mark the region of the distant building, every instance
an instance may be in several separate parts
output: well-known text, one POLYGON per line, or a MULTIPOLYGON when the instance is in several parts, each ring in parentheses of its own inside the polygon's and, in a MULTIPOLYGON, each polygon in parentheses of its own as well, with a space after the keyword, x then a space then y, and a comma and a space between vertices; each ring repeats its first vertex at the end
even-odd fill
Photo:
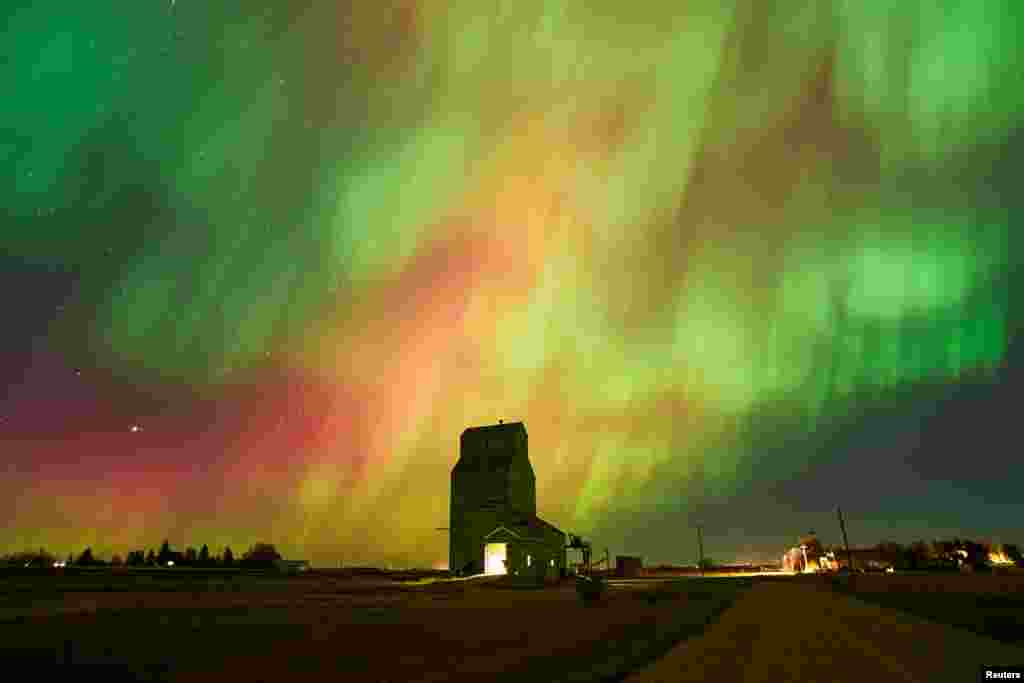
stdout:
POLYGON ((642 560, 640 557, 626 556, 616 556, 616 565, 615 572, 616 576, 624 578, 629 577, 635 577, 640 575, 642 570, 642 560))
POLYGON ((828 556, 813 531, 801 536, 799 544, 787 550, 782 558, 782 567, 784 571, 809 573, 831 568, 833 558, 828 556))
POLYGON ((449 569, 459 575, 488 574, 508 574, 540 580, 563 575, 566 565, 566 534, 536 515, 535 473, 529 460, 527 434, 522 422, 511 423, 468 428, 461 434, 459 459, 451 473, 449 569))
POLYGON ((848 567, 851 556, 856 569, 875 570, 881 571, 893 565, 893 561, 884 551, 877 548, 851 548, 848 553, 846 549, 827 551, 815 559, 808 559, 805 564, 801 548, 797 547, 790 549, 783 558, 783 569, 787 571, 803 572, 824 571, 832 571, 848 567))

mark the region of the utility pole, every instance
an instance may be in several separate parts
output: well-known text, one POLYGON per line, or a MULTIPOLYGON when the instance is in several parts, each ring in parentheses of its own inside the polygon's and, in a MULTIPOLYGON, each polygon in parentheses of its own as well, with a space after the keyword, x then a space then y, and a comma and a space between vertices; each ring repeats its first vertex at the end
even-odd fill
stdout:
POLYGON ((852 556, 850 552, 847 536, 845 525, 841 511, 841 508, 837 506, 837 511, 838 517, 848 561, 848 567, 852 573, 853 570, 852 556))
POLYGON ((697 534, 699 553, 699 565, 700 573, 703 578, 704 574, 704 561, 702 539, 702 526, 698 525, 696 531, 697 529, 697 534))

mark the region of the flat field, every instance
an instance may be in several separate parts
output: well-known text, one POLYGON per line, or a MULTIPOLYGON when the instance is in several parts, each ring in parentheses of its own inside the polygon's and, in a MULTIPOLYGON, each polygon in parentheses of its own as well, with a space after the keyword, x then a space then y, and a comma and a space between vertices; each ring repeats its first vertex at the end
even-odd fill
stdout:
POLYGON ((0 576, 0 655, 6 662, 29 666, 39 674, 87 671, 123 680, 276 680, 297 674, 308 680, 382 681, 616 681, 665 654, 681 640, 700 633, 752 584, 749 579, 695 579, 631 586, 612 586, 598 605, 583 605, 571 581, 541 589, 514 588, 491 579, 413 584, 397 582, 384 574, 368 577, 335 572, 311 572, 296 576, 218 571, 148 570, 112 572, 108 570, 64 574, 18 572, 0 576))
POLYGON ((865 681, 896 681, 934 683, 979 680, 983 665, 1024 666, 1024 642, 1003 642, 949 623, 962 619, 977 619, 979 600, 1001 601, 1023 596, 1020 579, 996 581, 996 577, 968 576, 853 576, 853 594, 847 589, 838 590, 828 578, 811 576, 761 580, 702 635, 682 642, 653 664, 627 678, 627 683, 674 683, 722 680, 746 683, 788 681, 843 683, 861 683, 865 681), (941 619, 918 616, 907 609, 908 605, 930 610, 941 619), (965 610, 965 617, 957 617, 957 610, 965 610))
POLYGON ((1024 645, 1024 572, 1008 571, 999 573, 966 575, 952 574, 926 574, 856 575, 845 581, 836 581, 837 589, 860 600, 884 607, 894 608, 918 617, 968 630, 1003 642, 1024 645))

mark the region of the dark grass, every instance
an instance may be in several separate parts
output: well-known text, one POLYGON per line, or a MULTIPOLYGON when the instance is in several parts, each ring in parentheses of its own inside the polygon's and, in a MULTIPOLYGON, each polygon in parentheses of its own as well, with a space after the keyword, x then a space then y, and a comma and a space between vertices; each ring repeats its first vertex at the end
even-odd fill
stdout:
POLYGON ((0 579, 0 608, 29 608, 44 603, 59 602, 74 594, 91 593, 186 593, 195 598, 209 592, 224 593, 255 592, 265 593, 283 592, 295 589, 289 577, 237 574, 214 577, 203 575, 182 575, 172 576, 134 575, 114 576, 107 573, 90 576, 24 577, 0 579))
POLYGON ((117 682, 171 681, 173 672, 169 665, 163 662, 156 662, 143 666, 130 666, 113 657, 81 657, 72 663, 66 663, 50 649, 37 649, 17 650, 5 648, 0 650, 5 665, 13 671, 30 672, 35 680, 63 680, 70 676, 79 677, 84 676, 91 680, 119 681, 117 682))
MULTIPOLYGON (((600 643, 587 643, 573 650, 566 651, 555 657, 544 657, 525 663, 523 667, 495 678, 500 683, 513 683, 517 681, 547 681, 554 683, 582 681, 608 683, 617 683, 661 658, 682 641, 700 635, 732 605, 742 592, 752 587, 752 580, 747 578, 702 580, 690 578, 636 591, 630 598, 651 605, 668 603, 675 607, 670 616, 639 623, 618 626, 600 643)), ((600 619, 602 600, 593 602, 593 618, 600 619)))
MULTIPOLYGON (((389 657, 398 653, 438 664, 437 652, 471 653, 462 642, 449 643, 441 625, 426 620, 437 618, 464 621, 481 619, 482 608, 453 606, 431 611, 391 604, 347 606, 341 611, 264 606, 208 607, 198 610, 149 608, 141 602, 137 608, 99 607, 87 613, 0 619, 0 659, 17 664, 20 670, 33 670, 46 679, 85 674, 126 681, 187 680, 192 672, 233 669, 250 653, 259 657, 271 653, 294 653, 287 663, 287 671, 317 677, 320 665, 328 665, 330 678, 372 670, 382 653, 345 646, 345 657, 321 657, 324 645, 309 645, 319 626, 345 641, 370 629, 379 629, 389 657)), ((750 583, 747 579, 702 581, 689 579, 615 596, 651 608, 651 618, 609 627, 602 639, 568 639, 556 653, 541 649, 501 675, 487 674, 486 680, 513 681, 621 681, 631 672, 653 662, 682 640, 699 634, 723 612, 750 583)), ((176 573, 173 590, 200 593, 215 586, 250 594, 267 583, 296 589, 293 579, 241 574, 217 585, 176 573)), ((124 575, 111 585, 117 591, 147 590, 151 583, 124 575)), ((507 646, 500 638, 520 638, 515 633, 483 638, 477 646, 486 648, 507 646)), ((68 582, 66 575, 57 585, 75 590, 94 590, 95 580, 68 582)), ((598 621, 606 604, 604 597, 585 612, 598 621)), ((32 582, 37 600, 46 583, 32 582)), ((505 608, 491 609, 488 619, 499 618, 505 608)), ((578 614, 563 624, 571 632, 578 614)))
POLYGON ((831 584, 835 590, 867 603, 898 610, 923 619, 963 629, 1006 643, 1024 647, 1024 593, 1008 594, 988 594, 949 592, 940 593, 908 590, 907 586, 893 586, 894 590, 886 591, 858 591, 855 584, 848 581, 835 581, 831 584))
POLYGON ((143 592, 190 593, 196 596, 209 592, 224 593, 286 593, 295 591, 297 587, 308 593, 347 593, 371 591, 400 591, 406 589, 401 582, 433 576, 438 572, 388 572, 361 569, 305 572, 297 574, 284 574, 275 570, 176 568, 83 569, 73 571, 20 569, 0 571, 0 608, 30 607, 41 602, 58 601, 71 594, 102 592, 135 593, 143 592), (370 586, 351 579, 379 580, 384 586, 370 586))
POLYGON ((28 668, 19 666, 18 670, 49 674, 101 675, 112 681, 130 681, 171 680, 190 671, 198 671, 223 659, 226 652, 239 647, 268 651, 283 638, 303 638, 307 631, 285 619, 268 619, 265 614, 255 617, 249 609, 217 610, 219 616, 228 618, 217 624, 212 616, 198 612, 99 609, 87 616, 19 618, 0 622, 0 660, 32 666, 28 668))

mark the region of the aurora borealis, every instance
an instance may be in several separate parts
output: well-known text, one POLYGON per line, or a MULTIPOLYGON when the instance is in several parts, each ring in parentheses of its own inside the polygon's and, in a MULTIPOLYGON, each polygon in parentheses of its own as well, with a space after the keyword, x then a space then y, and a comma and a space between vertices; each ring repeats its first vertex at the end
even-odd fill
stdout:
POLYGON ((60 554, 90 545, 101 554, 157 545, 276 543, 286 555, 310 560, 431 565, 447 558, 448 484, 460 433, 467 426, 522 419, 529 433, 541 517, 644 561, 693 561, 692 523, 704 520, 711 557, 774 557, 810 527, 831 543, 834 504, 849 512, 852 540, 909 540, 945 532, 1024 536, 1018 445, 1001 445, 1019 387, 1014 294, 1021 291, 1013 240, 1020 218, 1019 164, 1024 93, 1014 2, 742 2, 638 3, 532 0, 480 2, 98 2, 77 5, 23 1, 1 11, 5 104, 0 110, 0 182, 5 329, 0 351, 1 551, 44 546, 60 554))

